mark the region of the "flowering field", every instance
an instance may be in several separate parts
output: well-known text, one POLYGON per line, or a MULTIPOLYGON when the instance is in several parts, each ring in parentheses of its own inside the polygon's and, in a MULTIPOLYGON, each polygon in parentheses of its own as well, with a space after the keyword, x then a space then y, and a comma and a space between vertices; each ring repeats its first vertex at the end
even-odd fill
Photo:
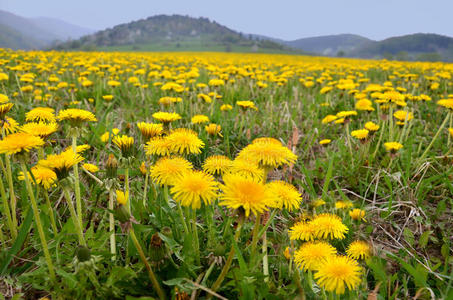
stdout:
POLYGON ((440 63, 406 63, 276 55, 201 53, 102 53, 16 52, 0 49, 0 112, 2 135, 0 142, 0 212, 0 292, 4 298, 49 299, 445 299, 453 299, 452 208, 453 65, 440 63))

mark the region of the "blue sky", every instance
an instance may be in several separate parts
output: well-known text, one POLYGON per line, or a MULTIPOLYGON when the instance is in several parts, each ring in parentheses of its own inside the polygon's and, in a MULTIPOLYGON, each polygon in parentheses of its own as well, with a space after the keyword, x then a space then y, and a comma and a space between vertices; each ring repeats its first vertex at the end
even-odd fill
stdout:
POLYGON ((181 14, 196 17, 203 16, 241 32, 260 34, 289 40, 306 37, 331 34, 348 33, 359 34, 374 39, 383 39, 388 37, 419 32, 440 34, 453 36, 453 0, 377 0, 373 1, 361 0, 280 0, 276 1, 262 0, 258 1, 250 0, 203 1, 199 0, 166 0, 162 1, 150 0, 75 0, 0 0, 0 8, 25 17, 34 17, 41 16, 58 18, 77 25, 95 29, 101 29, 158 14, 181 14))

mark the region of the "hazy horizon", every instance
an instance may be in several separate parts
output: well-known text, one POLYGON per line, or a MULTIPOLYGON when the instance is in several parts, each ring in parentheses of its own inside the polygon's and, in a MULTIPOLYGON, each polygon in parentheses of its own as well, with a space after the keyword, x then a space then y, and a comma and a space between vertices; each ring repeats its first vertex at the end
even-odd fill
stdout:
POLYGON ((101 0, 96 1, 80 0, 76 2, 70 2, 54 0, 44 0, 33 2, 22 0, 0 0, 0 9, 28 18, 37 17, 47 17, 59 19, 79 26, 95 30, 101 30, 125 23, 161 14, 173 14, 188 15, 192 17, 206 17, 239 32, 257 34, 287 40, 292 40, 307 37, 348 33, 361 35, 375 40, 381 40, 389 37, 415 33, 435 33, 453 37, 453 27, 449 19, 453 6, 453 2, 434 0, 429 3, 421 0, 393 0, 371 1, 347 0, 343 2, 330 0, 321 0, 317 2, 297 3, 287 0, 280 1, 278 6, 256 1, 243 1, 233 0, 226 2, 207 2, 199 0, 187 2, 172 0, 161 3, 151 3, 145 0, 132 0, 124 4, 111 4, 111 1, 101 0))

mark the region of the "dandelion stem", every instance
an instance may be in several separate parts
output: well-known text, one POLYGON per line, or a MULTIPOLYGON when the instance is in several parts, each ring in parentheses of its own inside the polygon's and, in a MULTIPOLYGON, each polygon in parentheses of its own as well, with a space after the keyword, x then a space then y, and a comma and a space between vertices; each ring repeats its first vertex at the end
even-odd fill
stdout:
POLYGON ((129 232, 132 240, 138 252, 143 263, 144 263, 148 273, 149 278, 152 284, 158 295, 160 300, 166 299, 166 297, 158 282, 156 277, 151 267, 148 262, 141 246, 136 236, 133 228, 131 227, 129 232))
POLYGON ((391 102, 389 105, 389 117, 388 115, 389 121, 389 140, 392 141, 393 141, 393 106, 391 102))
MULTIPOLYGON (((11 214, 13 225, 15 229, 15 232, 17 232, 17 224, 16 210, 17 200, 15 196, 14 185, 13 181, 11 168, 10 157, 9 155, 5 155, 5 160, 7 175, 8 186, 10 197, 10 204, 11 214)), ((25 178, 25 174, 29 174, 25 171, 24 176, 25 178)))
POLYGON ((52 205, 51 204, 47 190, 43 190, 43 193, 45 197, 46 203, 48 207, 48 209, 49 217, 51 221, 51 225, 53 229, 55 236, 59 233, 58 232, 57 227, 54 214, 52 205))
POLYGON ((127 205, 128 212, 131 213, 131 204, 129 200, 129 189, 130 191, 129 184, 129 169, 130 168, 126 167, 125 172, 125 194, 127 205))
POLYGON ((142 203, 143 203, 143 207, 147 207, 146 206, 147 190, 149 178, 149 174, 148 167, 146 167, 146 171, 144 187, 142 203))
POLYGON ((199 242, 197 226, 197 221, 196 210, 194 209, 192 209, 192 225, 193 231, 194 237, 193 235, 194 242, 194 246, 195 250, 196 258, 197 263, 200 264, 200 255, 199 242))
POLYGON ((380 133, 378 141, 376 145, 375 151, 373 153, 370 162, 370 166, 374 160, 375 157, 379 149, 382 139, 385 128, 385 122, 382 123, 382 128, 380 129, 380 133))
POLYGON ((68 187, 63 187, 64 196, 65 196, 71 215, 71 217, 73 220, 74 225, 78 236, 79 242, 82 246, 86 246, 86 242, 83 235, 82 226, 78 217, 77 216, 71 197, 68 187))
POLYGON ((301 300, 305 300, 305 293, 301 283, 301 279, 300 277, 299 270, 296 269, 294 273, 294 280, 296 284, 296 286, 299 292, 300 298, 301 300))
POLYGON ((0 177, 0 193, 2 198, 3 204, 3 214, 6 215, 7 223, 12 237, 15 239, 17 235, 17 230, 13 223, 9 206, 9 202, 7 198, 4 186, 3 180, 0 177))
MULTIPOLYGON (((81 196, 79 179, 78 164, 77 162, 73 167, 74 173, 74 189, 76 201, 77 216, 80 224, 84 223, 83 222, 82 213, 82 207, 81 196)), ((72 149, 74 153, 74 156, 77 152, 77 135, 73 133, 72 138, 72 149)))
POLYGON ((347 122, 345 126, 346 131, 346 135, 347 141, 348 146, 352 161, 353 161, 353 155, 352 146, 350 138, 349 126, 349 122, 347 122))
POLYGON ((258 236, 261 218, 261 214, 259 212, 256 216, 255 222, 252 234, 251 251, 251 264, 253 261, 255 256, 258 239, 258 236))
POLYGON ((436 133, 432 140, 428 146, 425 150, 421 157, 420 156, 419 161, 422 161, 426 156, 436 140, 440 133, 442 131, 450 117, 451 113, 448 113, 446 117, 436 133))
POLYGON ((201 285, 205 286, 206 282, 213 270, 216 264, 216 262, 214 259, 211 264, 205 274, 203 279, 201 283, 201 285))
POLYGON ((186 222, 182 208, 179 202, 176 201, 176 202, 178 209, 179 215, 181 219, 181 223, 183 224, 185 234, 189 234, 189 230, 187 225, 186 222))
MULTIPOLYGON (((234 247, 232 246, 230 251, 226 262, 219 276, 210 289, 215 292, 219 287, 223 281, 225 277, 228 272, 233 260, 235 252, 234 247)), ((237 226, 236 232, 234 236, 234 241, 237 242, 239 238, 244 221, 244 217, 240 217, 239 222, 237 226)), ((210 299, 213 296, 209 295, 206 299, 210 299)))
POLYGON ((38 231, 47 265, 49 270, 49 274, 52 281, 55 281, 56 279, 55 273, 50 254, 49 252, 45 235, 41 221, 39 211, 36 200, 34 196, 31 184, 29 179, 27 175, 27 169, 24 161, 22 159, 21 163, 21 168, 24 175, 24 179, 26 184, 26 188, 28 193, 34 215, 34 217, 38 231))
MULTIPOLYGON (((110 241, 110 251, 112 255, 112 260, 113 262, 116 258, 116 242, 114 216, 112 212, 110 212, 109 215, 109 221, 110 241)), ((113 189, 109 189, 109 210, 113 211, 114 207, 114 193, 113 189)))
MULTIPOLYGON (((448 135, 448 140, 447 145, 448 149, 450 146, 451 136, 450 132, 448 135)), ((452 128, 453 126, 453 118, 450 117, 449 126, 449 128, 452 128)))
POLYGON ((262 251, 264 255, 263 258, 263 275, 265 276, 264 281, 265 282, 267 283, 269 280, 269 268, 268 263, 267 244, 267 236, 266 231, 263 236, 262 245, 262 251))

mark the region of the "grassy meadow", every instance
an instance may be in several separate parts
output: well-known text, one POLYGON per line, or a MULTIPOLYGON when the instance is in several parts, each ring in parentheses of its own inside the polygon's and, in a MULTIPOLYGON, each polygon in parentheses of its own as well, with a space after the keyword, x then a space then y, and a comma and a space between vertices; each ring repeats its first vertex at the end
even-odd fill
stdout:
POLYGON ((3 136, 0 145, 0 299, 411 299, 453 299, 452 221, 453 169, 453 64, 344 59, 291 55, 194 52, 29 52, 0 50, 0 116, 3 136))

